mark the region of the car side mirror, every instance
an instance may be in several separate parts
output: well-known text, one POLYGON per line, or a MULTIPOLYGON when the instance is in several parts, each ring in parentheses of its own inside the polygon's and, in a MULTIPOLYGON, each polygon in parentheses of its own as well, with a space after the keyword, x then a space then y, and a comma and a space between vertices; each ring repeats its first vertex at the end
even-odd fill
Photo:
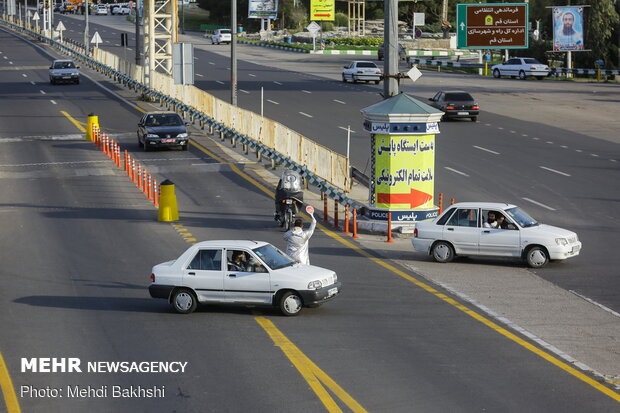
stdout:
POLYGON ((53 69, 53 66, 50 66, 49 69, 53 69))
POLYGON ((517 229, 516 225, 512 223, 508 223, 506 226, 507 229, 511 230, 515 230, 517 229))
POLYGON ((345 68, 345 69, 349 67, 346 65, 342 67, 345 68))

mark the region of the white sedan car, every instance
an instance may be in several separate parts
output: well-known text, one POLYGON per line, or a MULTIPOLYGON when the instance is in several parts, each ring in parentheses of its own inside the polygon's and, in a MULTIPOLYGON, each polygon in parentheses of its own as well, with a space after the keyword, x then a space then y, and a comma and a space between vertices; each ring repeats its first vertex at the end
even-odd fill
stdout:
POLYGON ((346 82, 349 80, 353 82, 362 81, 368 82, 373 80, 376 85, 380 82, 382 75, 381 69, 372 61, 352 61, 351 63, 345 66, 342 72, 342 81, 346 82))
POLYGON ((206 303, 277 306, 285 316, 296 316, 303 307, 316 307, 336 297, 342 291, 335 272, 316 266, 299 264, 271 244, 260 241, 235 241, 206 241, 195 244, 189 248, 177 259, 153 266, 149 290, 151 297, 167 299, 176 311, 184 314, 193 312, 199 303, 206 303))
POLYGON ((542 268, 550 260, 562 260, 579 255, 582 245, 576 233, 560 228, 539 223, 518 207, 510 204, 496 203, 467 202, 454 204, 434 220, 416 223, 412 244, 416 251, 428 253, 438 262, 450 262, 456 255, 469 256, 489 256, 523 258, 531 268, 542 268), (495 215, 497 221, 490 220, 489 215, 495 215), (502 220, 502 224, 497 223, 502 220))
POLYGON ((537 60, 533 58, 510 58, 505 63, 492 66, 491 69, 492 73, 495 78, 499 78, 502 76, 518 77, 523 80, 530 76, 535 76, 537 80, 542 80, 549 74, 550 70, 548 66, 541 63, 537 60))

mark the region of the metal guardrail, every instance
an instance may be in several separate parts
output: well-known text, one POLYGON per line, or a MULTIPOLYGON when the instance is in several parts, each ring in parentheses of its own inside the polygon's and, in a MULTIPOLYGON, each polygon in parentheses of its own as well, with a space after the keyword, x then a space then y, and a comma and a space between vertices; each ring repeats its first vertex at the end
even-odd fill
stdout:
MULTIPOLYGON (((360 209, 363 205, 347 196, 344 190, 335 186, 322 177, 311 171, 304 165, 299 164, 275 149, 264 144, 249 136, 240 133, 233 128, 221 122, 180 100, 167 95, 153 88, 149 88, 129 75, 101 62, 85 53, 85 48, 77 42, 68 41, 74 47, 69 47, 53 39, 47 37, 37 32, 7 21, 0 19, 1 23, 13 30, 33 37, 54 47, 71 56, 76 60, 113 79, 167 106, 172 106, 177 110, 189 115, 192 121, 199 120, 201 128, 207 125, 217 131, 245 144, 262 155, 274 160, 288 168, 298 172, 307 179, 308 183, 318 188, 329 197, 342 204, 346 204, 360 209)), ((116 59, 117 64, 122 61, 119 56, 108 53, 116 59)), ((123 61, 128 69, 136 65, 123 61)), ((99 49, 98 53, 107 53, 99 49)), ((165 76, 156 72, 155 75, 165 76)))

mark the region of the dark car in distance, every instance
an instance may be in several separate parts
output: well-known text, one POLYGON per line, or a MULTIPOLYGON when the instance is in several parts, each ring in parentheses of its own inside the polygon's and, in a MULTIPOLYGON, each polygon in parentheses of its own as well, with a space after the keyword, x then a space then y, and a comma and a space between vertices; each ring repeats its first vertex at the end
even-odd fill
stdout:
MULTIPOLYGON (((402 60, 406 60, 407 55, 406 53, 406 49, 399 43, 398 45, 398 49, 399 59, 402 60)), ((382 45, 378 47, 377 54, 379 62, 380 61, 384 59, 385 51, 385 47, 383 43, 382 45)))
POLYGON ((150 112, 143 115, 138 124, 137 136, 139 145, 143 147, 145 151, 157 148, 166 147, 179 147, 183 150, 188 150, 189 142, 189 136, 186 124, 180 116, 174 112, 150 112))
POLYGON ((443 119, 462 118, 469 118, 475 123, 479 114, 479 105, 469 93, 464 91, 440 91, 433 97, 429 99, 430 105, 444 112, 443 119))

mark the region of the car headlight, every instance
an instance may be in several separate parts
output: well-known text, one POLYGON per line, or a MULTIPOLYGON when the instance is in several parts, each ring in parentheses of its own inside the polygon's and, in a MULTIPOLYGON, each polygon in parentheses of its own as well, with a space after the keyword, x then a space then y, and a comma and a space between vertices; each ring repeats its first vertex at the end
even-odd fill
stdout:
POLYGON ((157 138, 160 137, 156 134, 147 134, 146 137, 149 138, 157 138))
POLYGON ((73 76, 77 76, 80 74, 78 72, 74 72, 70 74, 73 76))
POLYGON ((568 240, 565 238, 556 238, 555 241, 557 245, 563 246, 568 245, 568 240))
POLYGON ((186 133, 181 133, 177 135, 177 138, 187 138, 188 136, 188 134, 186 133))
POLYGON ((322 288, 322 284, 320 280, 314 280, 316 281, 311 281, 308 285, 308 289, 318 289, 322 288))

